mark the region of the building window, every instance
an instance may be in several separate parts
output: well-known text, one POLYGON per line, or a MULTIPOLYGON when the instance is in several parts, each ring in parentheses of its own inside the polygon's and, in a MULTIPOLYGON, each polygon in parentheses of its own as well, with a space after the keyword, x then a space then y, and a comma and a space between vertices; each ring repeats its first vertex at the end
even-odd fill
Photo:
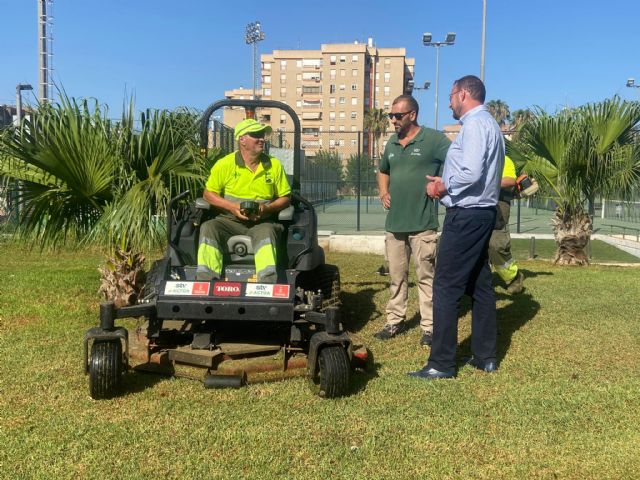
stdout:
POLYGON ((340 71, 340 75, 341 77, 345 77, 346 75, 346 69, 341 69, 340 71))
POLYGON ((335 84, 330 84, 330 89, 329 93, 334 93, 336 92, 336 88, 335 84))
POLYGON ((338 141, 338 145, 342 147, 345 145, 345 141, 343 139, 338 141))
POLYGON ((345 127, 346 126, 343 125, 339 126, 339 130, 340 132, 344 132, 345 131, 345 127))
POLYGON ((330 106, 334 106, 336 105, 336 101, 335 97, 330 97, 329 102, 330 106))
POLYGON ((351 114, 351 119, 356 119, 357 117, 357 113, 356 111, 352 111, 351 114))
POLYGON ((302 88, 303 87, 300 86, 296 87, 296 92, 297 96, 301 96, 302 94, 302 88))
POLYGON ((271 89, 269 88, 264 88, 263 91, 263 95, 266 96, 271 96, 271 89))
POLYGON ((265 75, 263 78, 263 83, 270 84, 271 82, 271 76, 269 75, 265 75))
MULTIPOLYGON (((351 146, 353 147, 357 147, 357 140, 355 139, 351 139, 351 146)), ((354 131, 353 129, 352 131, 354 131)))
POLYGON ((339 90, 341 91, 345 91, 346 87, 344 84, 342 84, 339 86, 339 90))
POLYGON ((390 81, 390 76, 391 76, 390 72, 385 72, 384 75, 384 81, 385 83, 389 83, 390 81))
POLYGON ((354 63, 358 62, 358 55, 352 55, 352 63, 354 63))
POLYGON ((335 127, 334 125, 330 125, 329 128, 329 132, 335 132, 335 127))
POLYGON ((345 63, 346 61, 346 57, 345 55, 341 55, 340 58, 340 63, 345 63))
POLYGON ((329 112, 329 120, 331 121, 335 121, 336 116, 335 113, 336 112, 329 112))
MULTIPOLYGON (((354 132, 358 131, 357 130, 357 127, 354 125, 351 126, 351 131, 354 132)), ((352 140, 352 142, 354 142, 357 140, 352 140)))
POLYGON ((345 97, 339 97, 339 103, 341 104, 345 104, 346 100, 345 97))
POLYGON ((298 108, 302 108, 302 102, 303 101, 299 100, 297 101, 296 102, 296 107, 298 108))
POLYGON ((335 65, 336 63, 336 55, 331 55, 330 58, 330 63, 331 65, 335 65))
POLYGON ((281 70, 285 70, 287 66, 287 61, 285 60, 281 60, 280 62, 280 66, 281 70))
POLYGON ((301 81, 302 79, 302 75, 301 73, 297 73, 296 75, 296 79, 297 81, 301 81))
POLYGON ((357 84, 352 84, 351 89, 353 91, 357 91, 357 84))
POLYGON ((352 75, 353 77, 357 77, 358 75, 358 70, 356 69, 352 69, 352 75))
POLYGON ((386 58, 385 57, 384 62, 385 67, 389 66, 391 64, 391 60, 390 58, 386 58))
POLYGON ((346 118, 345 112, 344 111, 340 111, 342 112, 339 112, 339 118, 342 119, 346 118))
POLYGON ((385 86, 384 89, 384 96, 389 96, 390 94, 390 88, 389 86, 385 86))
POLYGON ((263 63, 262 66, 263 69, 266 70, 271 70, 271 63, 263 63))
POLYGON ((286 95, 286 87, 281 87, 280 89, 280 93, 281 97, 285 97, 286 95))
POLYGON ((352 97, 351 100, 351 105, 357 105, 357 97, 352 97))
POLYGON ((286 124, 286 119, 287 115, 285 114, 281 114, 280 117, 280 124, 282 125, 286 124))
POLYGON ((296 67, 301 68, 302 66, 302 60, 297 60, 296 63, 296 67))
POLYGON ((336 71, 335 69, 331 69, 330 72, 330 79, 335 79, 336 77, 336 71))
POLYGON ((286 82, 286 74, 281 74, 280 77, 280 81, 282 82, 286 82))
POLYGON ((331 148, 335 148, 335 140, 331 139, 329 141, 329 147, 331 148))
POLYGON ((386 100, 388 101, 384 101, 383 107, 386 111, 387 110, 390 108, 390 101, 386 100))
POLYGON ((375 79, 377 80, 381 79, 380 78, 379 72, 376 72, 375 79))

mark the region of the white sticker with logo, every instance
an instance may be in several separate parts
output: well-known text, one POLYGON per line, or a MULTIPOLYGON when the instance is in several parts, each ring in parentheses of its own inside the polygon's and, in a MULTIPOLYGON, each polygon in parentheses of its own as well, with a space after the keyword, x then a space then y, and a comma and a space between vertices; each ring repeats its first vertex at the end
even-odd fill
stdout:
POLYGON ((248 297, 257 297, 280 298, 289 298, 289 285, 274 284, 247 283, 245 295, 248 297))
POLYGON ((164 295, 208 295, 209 287, 209 282, 196 282, 174 281, 167 281, 165 287, 164 295))

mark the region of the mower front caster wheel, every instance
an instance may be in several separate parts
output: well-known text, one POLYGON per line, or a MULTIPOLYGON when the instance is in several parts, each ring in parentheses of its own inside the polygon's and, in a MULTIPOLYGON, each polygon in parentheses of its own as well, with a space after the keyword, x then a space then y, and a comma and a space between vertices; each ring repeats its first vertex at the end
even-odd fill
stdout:
POLYGON ((123 364, 122 345, 120 340, 96 340, 92 345, 89 363, 89 382, 90 396, 94 399, 104 399, 112 397, 116 393, 121 382, 123 370, 123 364))
POLYGON ((335 398, 345 395, 348 391, 350 380, 350 374, 351 368, 347 354, 342 345, 329 345, 321 349, 318 355, 318 367, 312 382, 312 388, 317 395, 324 398, 335 398))

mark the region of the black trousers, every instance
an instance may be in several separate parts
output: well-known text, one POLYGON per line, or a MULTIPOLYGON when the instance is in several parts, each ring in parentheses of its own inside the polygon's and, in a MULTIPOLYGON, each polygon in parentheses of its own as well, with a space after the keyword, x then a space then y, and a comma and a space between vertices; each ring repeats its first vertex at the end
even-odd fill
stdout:
POLYGON ((462 208, 447 208, 437 256, 433 291, 434 325, 431 352, 427 367, 439 370, 449 370, 456 367, 456 359, 459 301, 465 293, 472 297, 472 351, 475 357, 483 361, 496 360, 496 341, 497 333, 495 297, 492 282, 492 276, 488 261, 488 245, 496 220, 496 208, 462 208))

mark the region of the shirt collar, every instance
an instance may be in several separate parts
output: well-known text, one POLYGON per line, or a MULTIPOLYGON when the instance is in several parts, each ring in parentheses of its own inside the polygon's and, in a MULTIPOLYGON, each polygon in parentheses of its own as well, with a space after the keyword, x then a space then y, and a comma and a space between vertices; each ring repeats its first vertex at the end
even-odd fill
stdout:
MULTIPOLYGON (((264 170, 269 169, 272 165, 270 157, 266 154, 262 152, 259 159, 262 166, 264 170)), ((235 162, 237 167, 246 167, 245 163, 241 154, 238 149, 235 156, 235 162)))
POLYGON ((465 120, 481 111, 487 111, 486 105, 482 104, 476 107, 475 107, 464 114, 460 119, 460 123, 463 124, 465 120))
MULTIPOLYGON (((424 127, 420 126, 420 128, 419 132, 406 144, 408 145, 415 142, 416 141, 421 140, 425 133, 425 131, 424 127)), ((400 144, 400 140, 396 133, 394 143, 395 143, 399 145, 400 144)))

